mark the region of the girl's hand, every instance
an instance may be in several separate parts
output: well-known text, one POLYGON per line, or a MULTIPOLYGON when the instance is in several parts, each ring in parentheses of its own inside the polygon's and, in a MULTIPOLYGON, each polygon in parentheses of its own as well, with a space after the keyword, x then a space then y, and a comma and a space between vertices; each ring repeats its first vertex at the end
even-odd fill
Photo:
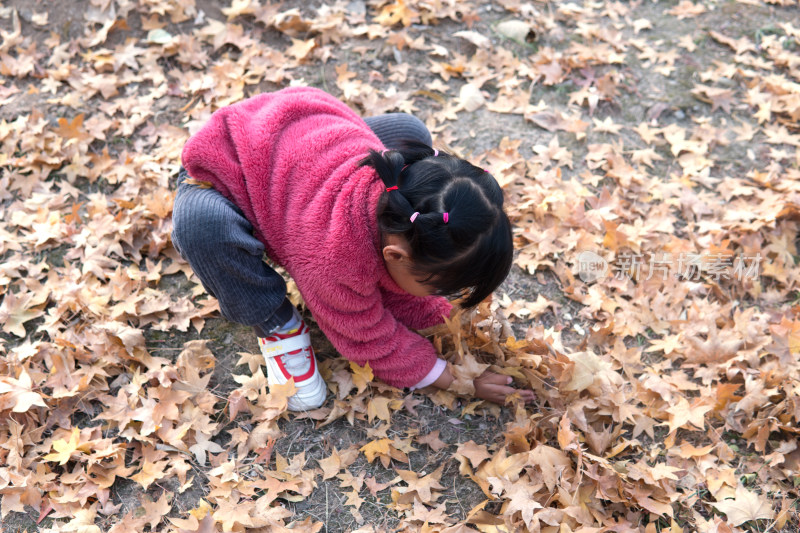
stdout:
POLYGON ((536 398, 532 390, 524 389, 517 389, 511 386, 512 378, 507 376, 487 371, 482 374, 473 380, 475 388, 475 397, 502 405, 505 404, 507 397, 518 392, 525 403, 530 403, 536 398))

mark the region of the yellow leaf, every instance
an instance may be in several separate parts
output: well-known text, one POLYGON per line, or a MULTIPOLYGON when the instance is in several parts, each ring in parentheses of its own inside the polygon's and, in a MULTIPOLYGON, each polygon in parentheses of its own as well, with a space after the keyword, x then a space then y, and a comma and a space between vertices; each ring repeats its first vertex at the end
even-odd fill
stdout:
POLYGON ((52 447, 56 452, 44 456, 45 461, 50 461, 57 462, 61 465, 66 464, 70 459, 73 453, 77 452, 79 443, 80 431, 77 427, 72 429, 69 440, 60 439, 53 442, 52 447))
POLYGON ((198 502, 198 506, 188 511, 190 515, 194 517, 199 520, 205 517, 212 509, 209 503, 202 499, 198 502))
POLYGON ((374 19, 380 24, 386 26, 391 26, 400 21, 406 28, 414 22, 419 20, 419 13, 407 6, 405 0, 397 0, 395 3, 387 5, 382 9, 380 14, 374 19))
POLYGON ((306 41, 298 39, 292 39, 292 46, 286 50, 287 54, 295 57, 299 62, 306 58, 316 45, 316 40, 313 38, 306 41))
POLYGON ((201 189, 210 189, 214 187, 211 182, 199 180, 192 178, 186 178, 183 182, 184 184, 191 185, 195 186, 201 189))
POLYGON ((386 438, 374 440, 361 447, 360 449, 365 455, 370 464, 376 456, 387 455, 390 453, 390 447, 393 440, 386 438))
POLYGON ((367 409, 368 418, 370 423, 374 420, 375 417, 387 422, 390 422, 391 417, 391 413, 389 409, 389 405, 392 400, 386 397, 373 397, 368 400, 367 409))
POLYGON ((350 362, 350 367, 353 374, 353 382, 359 393, 363 392, 366 388, 367 384, 373 380, 374 376, 368 362, 362 367, 353 362, 350 362))
MULTIPOLYGON (((266 401, 261 403, 261 406, 267 409, 273 409, 278 411, 277 415, 286 410, 288 403, 288 398, 294 395, 297 391, 293 377, 286 382, 287 383, 272 385, 269 388, 269 393, 266 401)), ((262 413, 262 418, 267 419, 271 418, 266 413, 262 413)))

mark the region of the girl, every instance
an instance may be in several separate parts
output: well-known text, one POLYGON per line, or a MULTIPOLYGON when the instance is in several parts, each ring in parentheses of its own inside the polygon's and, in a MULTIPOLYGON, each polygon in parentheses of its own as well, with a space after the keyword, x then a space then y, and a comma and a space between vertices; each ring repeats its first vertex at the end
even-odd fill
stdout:
MULTIPOLYGON (((448 387, 454 378, 429 341, 413 332, 440 323, 452 308, 444 296, 464 296, 463 307, 475 306, 500 284, 510 269, 512 254, 510 223, 502 208, 502 191, 490 174, 459 158, 432 149, 430 134, 420 120, 401 113, 363 119, 328 93, 309 87, 295 87, 263 94, 216 111, 205 126, 185 145, 173 215, 173 243, 211 295, 217 297, 223 317, 253 327, 266 362, 269 386, 293 379, 298 391, 289 401, 289 410, 314 409, 325 403, 326 387, 318 371, 306 324, 286 297, 285 280, 263 261, 264 252, 292 276, 319 327, 342 355, 361 365, 369 363, 375 376, 396 387, 448 387), (211 183, 212 188, 200 187, 186 177, 211 183)), ((487 372, 475 379, 475 396, 499 403, 517 390, 509 386, 510 378, 487 372)), ((533 400, 533 391, 521 391, 524 400, 533 400)))

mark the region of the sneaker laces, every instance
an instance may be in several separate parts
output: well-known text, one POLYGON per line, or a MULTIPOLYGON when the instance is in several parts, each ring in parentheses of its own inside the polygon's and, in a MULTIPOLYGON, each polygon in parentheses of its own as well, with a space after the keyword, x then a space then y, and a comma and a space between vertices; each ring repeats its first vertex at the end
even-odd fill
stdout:
POLYGON ((287 370, 292 375, 298 375, 303 373, 309 368, 310 364, 308 358, 310 351, 309 349, 302 349, 296 352, 283 354, 279 356, 287 370))

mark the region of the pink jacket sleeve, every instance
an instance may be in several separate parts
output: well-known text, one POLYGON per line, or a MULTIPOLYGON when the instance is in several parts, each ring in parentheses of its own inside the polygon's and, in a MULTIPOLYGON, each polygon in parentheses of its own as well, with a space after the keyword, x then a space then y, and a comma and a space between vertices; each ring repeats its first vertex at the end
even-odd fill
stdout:
MULTIPOLYGON (((436 350, 427 339, 411 331, 387 308, 377 285, 361 283, 357 286, 349 286, 341 281, 321 283, 322 276, 312 274, 307 276, 295 271, 295 280, 303 292, 307 304, 319 326, 338 351, 348 359, 360 365, 369 364, 375 376, 390 385, 398 387, 410 387, 420 382, 433 368, 438 358, 436 350)), ((430 313, 427 320, 409 320, 411 326, 426 327, 436 323, 430 313)), ((400 313, 413 311, 410 305, 400 313)), ((425 305, 417 305, 418 310, 425 309, 425 305)))
POLYGON ((406 294, 389 294, 384 297, 385 305, 399 321, 409 328, 417 330, 424 329, 442 323, 444 317, 449 316, 452 306, 446 298, 433 296, 425 298, 421 298, 406 294))

